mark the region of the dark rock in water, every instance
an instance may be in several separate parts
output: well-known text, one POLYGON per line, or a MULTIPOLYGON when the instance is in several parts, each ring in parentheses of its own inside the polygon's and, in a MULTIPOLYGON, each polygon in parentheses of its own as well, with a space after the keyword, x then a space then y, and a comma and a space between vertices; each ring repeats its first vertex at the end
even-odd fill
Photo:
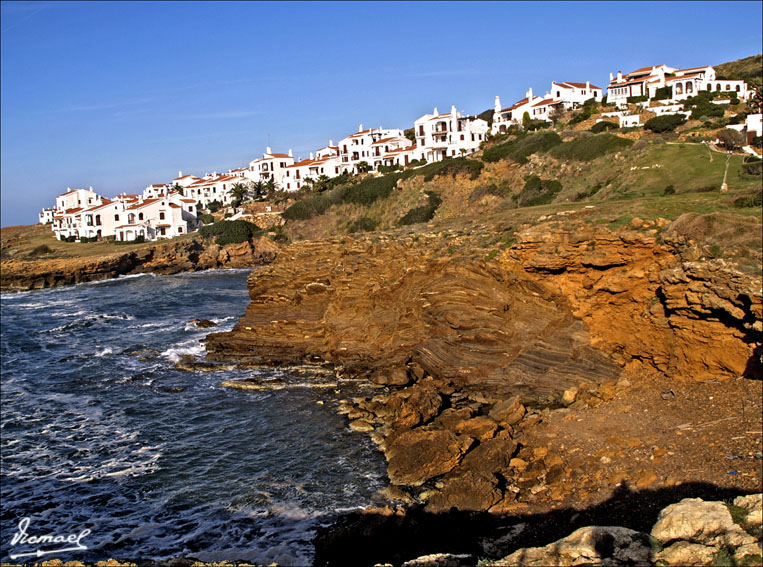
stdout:
POLYGON ((208 328, 217 326, 217 323, 210 320, 204 319, 193 319, 190 323, 194 325, 198 328, 208 328))
POLYGON ((221 382, 220 386, 245 390, 272 390, 283 389, 289 385, 285 380, 279 379, 268 379, 268 380, 257 378, 245 378, 247 379, 233 380, 228 380, 221 382))
POLYGON ((183 392, 185 389, 185 387, 169 386, 159 386, 157 389, 164 392, 173 393, 183 392))
POLYGON ((122 354, 132 355, 138 357, 142 361, 152 360, 160 356, 160 351, 142 344, 138 344, 129 347, 122 351, 122 354))

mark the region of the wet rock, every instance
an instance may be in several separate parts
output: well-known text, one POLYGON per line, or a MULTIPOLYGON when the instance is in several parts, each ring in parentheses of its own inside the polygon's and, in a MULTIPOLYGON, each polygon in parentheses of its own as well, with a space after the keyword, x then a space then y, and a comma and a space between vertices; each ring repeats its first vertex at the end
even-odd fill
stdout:
POLYGON ((410 430, 392 435, 386 441, 386 455, 388 462, 388 475, 392 484, 418 486, 424 483, 428 479, 448 473, 457 466, 464 454, 473 443, 470 439, 457 436, 450 431, 440 430, 410 430))
POLYGON ((194 319, 189 323, 194 325, 198 328, 208 328, 217 326, 217 323, 210 320, 204 319, 194 319))
POLYGON ((540 566, 544 567, 578 565, 649 565, 651 552, 647 535, 622 527, 608 527, 592 526, 578 529, 569 536, 543 547, 521 549, 492 564, 495 567, 524 566, 540 566))
POLYGON ((233 380, 227 380, 220 383, 220 386, 225 387, 244 390, 255 390, 259 391, 264 390, 277 390, 285 388, 289 385, 286 381, 279 379, 275 379, 265 380, 257 378, 245 378, 247 379, 233 380))
POLYGON ((360 419, 351 421, 349 425, 351 429, 358 432, 365 433, 370 432, 374 430, 374 426, 367 421, 360 419))

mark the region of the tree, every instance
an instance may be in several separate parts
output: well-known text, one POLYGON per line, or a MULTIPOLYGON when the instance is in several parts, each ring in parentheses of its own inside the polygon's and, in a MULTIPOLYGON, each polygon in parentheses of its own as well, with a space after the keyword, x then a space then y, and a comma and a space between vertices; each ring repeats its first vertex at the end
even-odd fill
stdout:
POLYGON ((370 168, 370 166, 367 161, 361 161, 356 165, 358 172, 364 173, 367 172, 370 168))
POLYGON ((740 149, 746 145, 746 140, 744 135, 740 132, 736 130, 728 128, 724 128, 717 135, 718 144, 724 147, 729 151, 740 149))
POLYGON ((237 182, 231 187, 231 191, 233 198, 231 203, 233 207, 237 207, 245 201, 248 195, 248 190, 246 186, 241 182, 237 182))
POLYGON ((409 128, 404 130, 404 136, 408 139, 415 144, 416 142, 416 138, 414 128, 409 128))
POLYGON ((182 188, 179 184, 175 183, 172 188, 172 190, 177 192, 178 193, 182 196, 184 196, 183 188, 182 188))
POLYGON ((260 180, 255 182, 250 182, 250 190, 255 198, 260 198, 264 196, 266 192, 265 184, 260 180))
POLYGON ((686 118, 681 114, 673 114, 671 115, 656 116, 646 121, 644 128, 656 133, 662 133, 675 130, 679 126, 686 122, 686 118))
POLYGON ((531 123, 532 121, 529 112, 525 111, 523 114, 522 119, 522 123, 524 128, 527 129, 527 128, 531 123))
POLYGON ((551 111, 549 117, 554 125, 554 127, 564 114, 565 110, 562 104, 558 104, 553 106, 551 111))
POLYGON ((313 186, 318 192, 322 192, 329 188, 331 184, 330 178, 326 175, 322 173, 315 181, 313 186))
POLYGON ((754 90, 754 94, 747 100, 746 111, 749 114, 754 114, 761 113, 761 109, 763 108, 763 80, 759 77, 753 77, 748 80, 748 85, 751 90, 754 90))

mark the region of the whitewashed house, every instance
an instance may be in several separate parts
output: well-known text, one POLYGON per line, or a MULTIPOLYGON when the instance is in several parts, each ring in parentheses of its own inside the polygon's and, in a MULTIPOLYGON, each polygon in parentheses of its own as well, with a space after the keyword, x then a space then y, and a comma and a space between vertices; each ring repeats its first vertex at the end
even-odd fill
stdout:
POLYGON ((54 208, 44 208, 38 215, 38 224, 51 224, 53 221, 54 214, 57 210, 54 208))
POLYGON ((67 192, 56 197, 56 210, 60 211, 64 211, 68 209, 79 208, 84 208, 98 204, 102 201, 103 197, 94 192, 91 186, 89 189, 73 189, 67 188, 67 192))
POLYGON ((752 138, 763 135, 763 127, 762 116, 761 112, 756 114, 748 114, 745 120, 745 129, 748 145, 752 143, 752 138))
POLYGON ((527 112, 530 116, 533 105, 541 102, 545 98, 534 96, 531 87, 526 94, 526 97, 516 102, 512 106, 505 108, 501 108, 501 104, 499 96, 495 97, 493 121, 491 132, 494 134, 505 133, 512 126, 521 125, 524 113, 527 112))
POLYGON ((413 145, 413 142, 403 135, 401 136, 391 136, 380 139, 372 143, 369 162, 373 170, 378 170, 379 166, 386 165, 383 158, 392 151, 395 150, 407 148, 413 145))
POLYGON ((270 147, 267 147, 263 157, 252 160, 249 165, 249 171, 245 173, 245 177, 251 181, 267 183, 272 180, 278 189, 284 189, 285 171, 287 167, 294 164, 294 159, 290 148, 287 154, 279 153, 273 153, 270 147))
POLYGON ((372 151, 372 145, 382 139, 391 138, 404 138, 403 130, 397 129, 385 129, 381 127, 374 129, 363 129, 363 125, 361 124, 358 131, 340 140, 338 144, 341 167, 340 173, 359 173, 358 164, 365 162, 371 166, 373 161, 372 151))
POLYGON ((176 191, 165 196, 154 199, 140 200, 124 209, 124 223, 115 227, 117 241, 130 241, 142 236, 146 240, 152 240, 175 237, 192 231, 197 228, 196 208, 193 199, 182 197, 176 191))
POLYGON ((202 208, 207 208, 211 202, 217 201, 223 206, 228 205, 233 201, 234 197, 232 191, 233 186, 239 183, 243 184, 247 183, 246 178, 225 174, 219 174, 215 173, 206 176, 202 179, 185 187, 183 191, 185 196, 196 201, 202 208))
POLYGON ((382 156, 382 161, 381 165, 407 167, 412 161, 422 159, 417 145, 413 144, 405 147, 391 150, 382 156))
POLYGON ((584 83, 576 82, 552 82, 550 91, 547 93, 545 98, 551 98, 562 102, 565 109, 572 109, 582 105, 586 101, 592 98, 597 102, 603 101, 603 90, 588 81, 584 83))
POLYGON ((657 89, 665 86, 666 75, 674 73, 676 69, 663 64, 645 67, 636 70, 625 75, 618 71, 616 78, 610 72, 610 81, 607 90, 607 102, 616 104, 621 107, 627 104, 627 98, 645 96, 649 98, 654 98, 657 89))
POLYGON ((322 147, 316 151, 316 157, 317 159, 329 157, 339 157, 340 153, 339 151, 339 147, 333 144, 333 140, 329 140, 328 146, 322 147))
POLYGON ((288 167, 287 165, 284 180, 284 190, 289 191, 296 191, 303 187, 308 179, 314 181, 318 180, 322 175, 331 178, 338 176, 342 168, 342 164, 338 155, 331 156, 315 157, 310 153, 310 159, 302 160, 288 167))
POLYGON ((640 115, 636 114, 631 115, 625 115, 619 116, 619 127, 622 128, 633 127, 637 127, 642 126, 640 119, 640 115))
POLYGON ((450 113, 442 114, 435 108, 432 114, 425 114, 414 122, 414 130, 418 152, 427 162, 440 161, 447 157, 455 157, 471 153, 479 149, 481 142, 485 140, 489 128, 486 120, 465 117, 452 106, 450 113))

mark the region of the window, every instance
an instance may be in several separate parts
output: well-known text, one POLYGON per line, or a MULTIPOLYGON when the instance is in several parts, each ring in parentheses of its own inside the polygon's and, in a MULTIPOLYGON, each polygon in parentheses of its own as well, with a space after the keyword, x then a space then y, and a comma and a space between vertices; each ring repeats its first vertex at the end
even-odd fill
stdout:
POLYGON ((693 92, 693 87, 691 82, 687 82, 686 85, 685 89, 686 93, 690 93, 693 92))
POLYGON ((183 229, 182 227, 178 227, 178 233, 183 233, 183 229))
POLYGON ((737 91, 735 92, 740 92, 740 85, 736 85, 735 90, 737 91))
POLYGON ((134 213, 130 213, 128 216, 128 224, 133 224, 135 219, 135 217, 134 213))
POLYGON ((142 212, 138 214, 138 220, 142 221, 143 219, 144 221, 144 216, 142 212))
POLYGON ((730 84, 726 84, 725 86, 725 90, 727 91, 731 90, 731 86, 730 84))
POLYGON ((165 218, 165 214, 164 211, 160 211, 159 215, 159 219, 162 220, 166 219, 165 218))

